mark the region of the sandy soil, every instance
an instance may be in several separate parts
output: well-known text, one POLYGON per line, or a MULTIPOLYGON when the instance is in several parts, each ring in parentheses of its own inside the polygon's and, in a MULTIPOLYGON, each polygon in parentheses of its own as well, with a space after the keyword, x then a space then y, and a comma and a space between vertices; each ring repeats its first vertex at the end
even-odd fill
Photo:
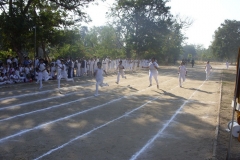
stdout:
MULTIPOLYGON (((222 80, 223 84, 222 87, 221 106, 219 120, 219 131, 217 145, 216 150, 216 158, 220 160, 222 159, 226 159, 228 157, 227 155, 229 147, 230 138, 230 134, 225 130, 228 129, 228 123, 233 120, 232 119, 233 111, 231 105, 232 100, 234 96, 235 82, 236 75, 236 71, 234 65, 227 70, 223 70, 222 80)), ((235 160, 239 160, 240 158, 240 142, 234 137, 232 137, 232 144, 230 148, 229 157, 229 159, 235 160)), ((234 118, 234 122, 235 121, 237 120, 236 116, 236 112, 234 118)))
POLYGON ((116 78, 116 74, 110 74, 105 77, 105 82, 108 82, 110 86, 101 88, 98 97, 93 96, 95 91, 94 79, 88 78, 75 78, 75 83, 63 81, 61 83, 61 91, 57 91, 57 81, 52 81, 44 82, 42 90, 38 91, 38 85, 34 83, 28 84, 19 84, 0 88, 0 159, 13 160, 25 159, 68 160, 123 160, 127 159, 134 160, 144 160, 195 159, 193 160, 213 159, 215 154, 214 143, 216 139, 216 129, 218 125, 218 112, 220 105, 221 76, 223 65, 216 66, 211 75, 211 79, 205 82, 205 77, 204 66, 198 65, 193 68, 188 68, 187 80, 181 89, 178 84, 177 66, 161 66, 159 70, 159 77, 160 89, 157 89, 155 81, 153 79, 153 86, 149 88, 148 74, 148 70, 141 70, 130 73, 127 72, 127 79, 121 79, 119 84, 115 84, 116 78))

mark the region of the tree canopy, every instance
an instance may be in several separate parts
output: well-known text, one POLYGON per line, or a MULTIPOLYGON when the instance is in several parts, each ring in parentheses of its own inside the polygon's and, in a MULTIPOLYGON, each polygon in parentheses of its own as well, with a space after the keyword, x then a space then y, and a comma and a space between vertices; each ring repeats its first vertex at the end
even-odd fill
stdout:
POLYGON ((65 26, 74 24, 74 20, 68 19, 68 10, 74 13, 78 19, 87 20, 86 14, 81 11, 81 8, 94 0, 30 0, 17 0, 19 1, 11 0, 2 0, 0 3, 0 8, 1 12, 0 19, 0 30, 2 37, 3 49, 7 50, 6 49, 10 48, 14 50, 19 56, 19 57, 23 56, 24 51, 30 48, 34 48, 34 40, 33 36, 34 32, 34 25, 37 32, 37 46, 41 46, 45 53, 45 47, 50 44, 54 44, 56 39, 54 39, 55 35, 60 32, 56 31, 65 26))
POLYGON ((214 35, 214 39, 211 47, 215 56, 218 57, 223 60, 224 59, 232 60, 236 58, 240 42, 240 21, 232 20, 225 20, 221 25, 215 32, 214 35))

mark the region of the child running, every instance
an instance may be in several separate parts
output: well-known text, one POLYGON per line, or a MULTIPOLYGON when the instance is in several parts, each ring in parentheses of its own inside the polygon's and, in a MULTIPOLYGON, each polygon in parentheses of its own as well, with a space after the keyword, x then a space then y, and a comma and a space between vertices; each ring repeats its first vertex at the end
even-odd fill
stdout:
POLYGON ((183 61, 179 67, 179 72, 178 70, 179 78, 179 86, 182 87, 182 81, 181 81, 182 79, 184 83, 185 80, 185 76, 187 75, 187 70, 184 64, 184 63, 183 61))
POLYGON ((58 89, 60 89, 60 82, 63 77, 66 81, 70 81, 74 82, 74 79, 72 78, 68 78, 68 77, 65 64, 64 65, 64 60, 61 60, 61 64, 58 64, 58 73, 57 77, 58 83, 58 89))
POLYGON ((39 89, 42 89, 42 85, 43 87, 42 82, 42 81, 44 77, 44 72, 46 69, 44 62, 43 64, 43 59, 40 59, 40 62, 37 69, 38 73, 38 77, 37 84, 39 81, 40 87, 39 85, 39 89))
POLYGON ((117 82, 116 83, 118 84, 120 79, 120 75, 123 76, 121 77, 126 79, 126 76, 124 76, 124 66, 122 64, 122 59, 121 61, 120 59, 119 64, 117 67, 118 73, 117 78, 117 82))
POLYGON ((207 63, 205 67, 206 76, 206 80, 209 80, 210 72, 212 68, 212 66, 211 66, 209 61, 207 61, 207 63))
POLYGON ((157 71, 158 67, 158 64, 154 61, 156 60, 154 57, 150 60, 152 61, 148 64, 150 65, 146 67, 142 66, 142 68, 149 68, 149 80, 150 84, 149 87, 153 86, 152 85, 152 78, 153 76, 157 84, 157 88, 159 89, 158 77, 157 78, 158 74, 158 69, 157 71))
POLYGON ((100 95, 98 93, 98 87, 100 84, 101 87, 106 86, 110 86, 106 83, 103 83, 103 71, 106 75, 107 74, 106 71, 101 68, 102 66, 101 62, 97 62, 97 70, 96 68, 94 72, 94 76, 96 79, 96 89, 95 96, 96 96, 100 95))

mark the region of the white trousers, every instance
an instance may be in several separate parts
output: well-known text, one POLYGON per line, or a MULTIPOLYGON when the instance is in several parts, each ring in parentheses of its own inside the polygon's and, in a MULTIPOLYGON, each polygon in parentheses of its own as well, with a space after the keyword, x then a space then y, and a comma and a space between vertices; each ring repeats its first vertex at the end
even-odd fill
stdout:
POLYGON ((120 79, 120 74, 122 77, 123 78, 127 77, 125 76, 124 75, 124 71, 119 71, 117 77, 117 83, 118 83, 120 79))
POLYGON ((58 85, 58 89, 60 89, 60 82, 63 77, 66 81, 73 81, 74 83, 74 79, 73 78, 69 78, 67 77, 67 73, 66 72, 61 70, 62 69, 58 69, 58 73, 57 71, 58 75, 57 74, 58 85))
POLYGON ((152 78, 153 76, 156 82, 158 86, 159 85, 158 80, 158 72, 153 72, 149 71, 149 81, 151 86, 152 84, 152 78))
POLYGON ((210 75, 210 71, 206 71, 206 80, 208 80, 210 75))
POLYGON ((108 86, 108 84, 107 83, 103 83, 103 79, 98 79, 100 80, 96 80, 96 90, 95 94, 98 94, 98 86, 104 87, 102 86, 108 86))
POLYGON ((185 80, 185 75, 179 74, 179 86, 182 86, 182 82, 186 81, 185 80))

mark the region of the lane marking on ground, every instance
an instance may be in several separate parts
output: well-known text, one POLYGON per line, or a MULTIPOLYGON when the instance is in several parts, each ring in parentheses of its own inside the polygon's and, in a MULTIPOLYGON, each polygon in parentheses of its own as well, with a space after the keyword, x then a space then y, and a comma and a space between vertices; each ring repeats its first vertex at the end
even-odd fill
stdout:
POLYGON ((156 97, 154 99, 150 100, 137 108, 136 108, 133 110, 128 112, 121 116, 106 123, 93 129, 94 130, 91 130, 81 135, 74 138, 58 147, 51 150, 36 158, 34 159, 36 160, 40 159, 60 149, 79 139, 80 138, 81 138, 88 135, 97 130, 105 126, 107 126, 107 125, 125 117, 139 109, 152 102, 153 101, 154 101, 160 97, 160 96, 156 97))
POLYGON ((182 108, 184 108, 184 107, 190 100, 201 87, 205 84, 206 80, 204 80, 202 84, 197 88, 198 89, 194 91, 188 99, 184 101, 184 102, 180 107, 169 120, 168 120, 166 124, 164 124, 163 128, 160 129, 155 136, 151 139, 137 152, 132 156, 130 160, 136 160, 139 155, 141 155, 148 147, 149 149, 149 146, 153 144, 153 143, 162 133, 169 125, 172 121, 173 123, 174 118, 181 112, 182 108))
MULTIPOLYGON (((127 96, 123 96, 119 98, 115 99, 112 100, 108 102, 91 108, 83 111, 78 112, 74 114, 69 115, 55 120, 47 122, 43 124, 36 126, 32 128, 21 131, 6 137, 0 139, 0 143, 2 143, 9 139, 13 138, 17 136, 20 136, 31 131, 38 129, 43 128, 48 125, 54 123, 67 119, 71 118, 78 115, 91 111, 97 109, 101 107, 117 101, 122 99, 125 98, 129 97, 137 93, 150 89, 152 87, 147 87, 149 88, 146 88, 142 90, 138 91, 134 93, 131 93, 127 96)), ((166 80, 168 81, 162 82, 164 83, 169 81, 171 80, 166 80)), ((78 101, 80 100, 75 100, 78 101)), ((70 103, 69 101, 68 103, 70 103)), ((34 113, 36 113, 35 111, 34 113)))
MULTIPOLYGON (((113 122, 128 116, 132 113, 140 109, 146 105, 150 103, 151 103, 157 99, 158 99, 162 96, 157 96, 159 97, 156 97, 151 100, 150 100, 142 105, 136 108, 131 111, 128 112, 121 116, 106 123, 93 129, 93 130, 87 132, 74 138, 58 147, 51 150, 45 153, 37 158, 34 159, 36 160, 40 159, 42 158, 62 148, 63 148, 73 142, 87 135, 88 135, 93 132, 113 122)), ((176 88, 175 86, 174 88, 176 88)))
MULTIPOLYGON (((43 94, 48 93, 55 91, 56 91, 60 90, 57 88, 53 89, 44 91, 37 91, 33 93, 28 93, 19 95, 4 97, 5 98, 0 98, 0 101, 12 98, 16 98, 25 97, 31 95, 43 94)), ((76 88, 80 87, 79 88, 88 86, 92 86, 95 85, 95 82, 87 82, 87 83, 76 85, 69 87, 65 87, 59 88, 62 89, 67 88, 67 89, 71 88, 75 88, 78 87, 76 88)), ((116 81, 116 79, 108 81, 105 82, 108 83, 116 81)), ((138 78, 138 79, 145 78, 147 77, 142 77, 138 78)), ((6 93, 4 92, 0 93, 4 95, 6 93)), ((160 75, 164 75, 167 73, 164 73, 160 75)), ((168 74, 172 72, 167 72, 168 74)), ((129 80, 132 81, 133 81, 133 80, 129 80)), ((22 90, 17 90, 20 91, 22 90)), ((135 78, 134 81, 135 80, 136 80, 135 78)), ((57 83, 56 84, 57 86, 57 83)))
MULTIPOLYGON (((123 96, 119 98, 115 99, 112 100, 108 102, 94 107, 83 111, 81 111, 77 113, 66 116, 55 120, 51 121, 48 122, 34 127, 29 129, 24 130, 12 135, 0 139, 0 143, 1 143, 11 138, 13 138, 17 136, 20 136, 25 133, 38 129, 46 127, 46 126, 51 124, 54 123, 67 119, 71 118, 78 115, 85 113, 89 111, 94 110, 111 103, 115 102, 124 98, 129 97, 135 94, 136 93, 131 93, 131 94, 128 95, 130 96, 123 96)), ((145 90, 149 89, 149 87, 140 91, 135 92, 137 93, 138 92, 146 91, 145 90)), ((93 97, 95 96, 90 96, 93 97)))
POLYGON ((163 125, 163 126, 157 133, 154 137, 147 142, 148 143, 144 145, 143 148, 142 148, 132 156, 130 160, 134 160, 148 148, 162 133, 169 125, 173 120, 176 116, 188 102, 197 91, 202 87, 205 82, 205 80, 198 88, 198 89, 194 91, 188 99, 184 101, 184 102, 180 107, 174 114, 167 122, 167 123, 163 125))
MULTIPOLYGON (((66 102, 58 105, 51 106, 46 108, 33 111, 24 113, 9 117, 2 119, 0 121, 1 122, 13 119, 19 117, 21 117, 35 113, 44 111, 55 108, 59 107, 73 103, 79 102, 85 100, 89 98, 94 98, 94 96, 88 96, 90 97, 78 99, 73 101, 66 102)), ((22 104, 16 105, 5 107, 0 109, 1 110, 12 108, 18 107, 22 105, 25 105, 33 103, 40 102, 44 101, 46 99, 42 99, 40 100, 29 102, 27 102, 22 104)), ((133 93, 130 93, 129 96, 132 96, 134 94, 139 93, 148 89, 150 89, 150 87, 148 88, 146 88, 133 93)), ((173 79, 173 78, 170 79, 165 81, 159 84, 163 84, 173 79)), ((78 93, 87 93, 83 91, 81 92, 78 93)), ((46 100, 53 99, 51 98, 47 98, 46 100)), ((70 96, 73 93, 69 93, 70 96)), ((118 90, 119 89, 115 89, 114 91, 118 90)), ((128 88, 127 86, 123 88, 128 88)))

